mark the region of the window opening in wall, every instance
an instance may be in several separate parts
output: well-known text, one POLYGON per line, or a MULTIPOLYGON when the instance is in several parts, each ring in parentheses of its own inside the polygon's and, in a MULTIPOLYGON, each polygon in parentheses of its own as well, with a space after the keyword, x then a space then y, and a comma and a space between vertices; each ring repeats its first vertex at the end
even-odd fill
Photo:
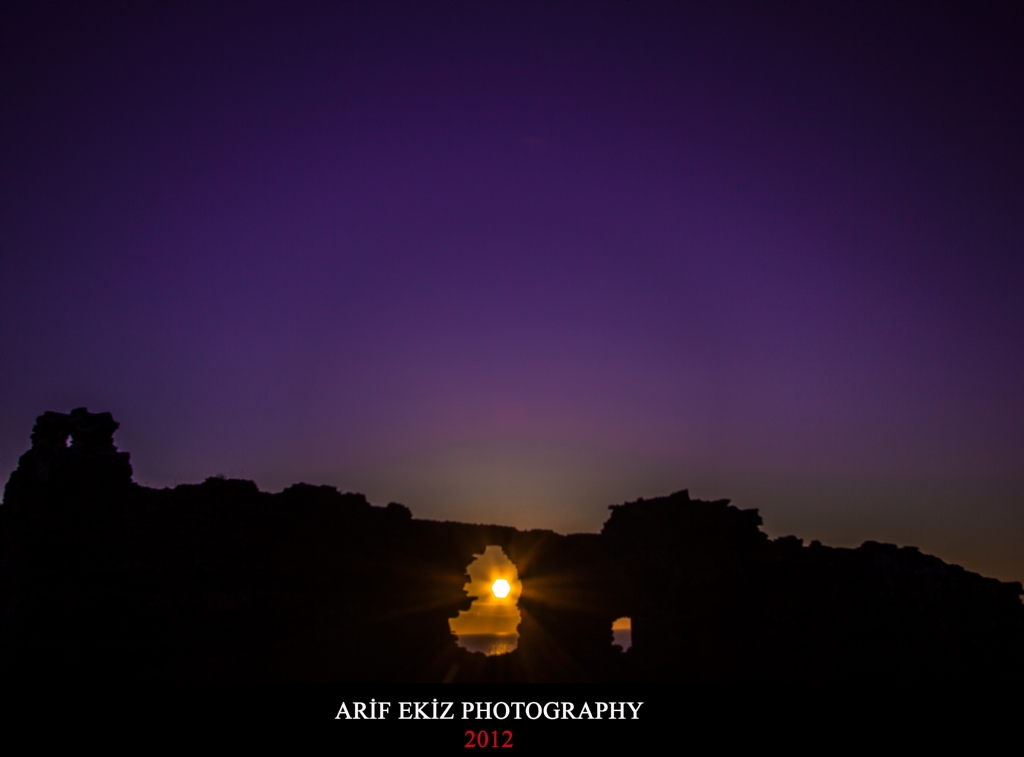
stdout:
POLYGON ((499 546, 490 545, 468 565, 467 570, 470 580, 465 588, 469 596, 476 598, 468 610, 449 620, 451 630, 457 637, 459 646, 473 652, 479 652, 489 656, 509 653, 518 647, 518 627, 521 617, 517 604, 522 589, 516 567, 499 546))
POLYGON ((612 622, 613 645, 621 647, 624 652, 631 648, 631 618, 627 617, 621 617, 612 622))

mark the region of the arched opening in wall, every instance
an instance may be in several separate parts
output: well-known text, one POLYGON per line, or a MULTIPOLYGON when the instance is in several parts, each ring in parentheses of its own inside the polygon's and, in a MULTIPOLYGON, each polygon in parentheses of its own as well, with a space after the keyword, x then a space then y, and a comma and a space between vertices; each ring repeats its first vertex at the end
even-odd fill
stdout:
POLYGON ((631 618, 627 617, 621 617, 612 622, 613 646, 621 647, 623 652, 627 651, 631 646, 631 618))
POLYGON ((470 580, 465 588, 469 596, 476 598, 468 610, 460 612, 459 617, 448 620, 451 630, 457 637, 459 646, 473 652, 480 652, 489 656, 509 653, 517 649, 519 636, 517 630, 521 617, 517 604, 522 588, 516 567, 499 546, 490 545, 468 565, 467 570, 470 580))

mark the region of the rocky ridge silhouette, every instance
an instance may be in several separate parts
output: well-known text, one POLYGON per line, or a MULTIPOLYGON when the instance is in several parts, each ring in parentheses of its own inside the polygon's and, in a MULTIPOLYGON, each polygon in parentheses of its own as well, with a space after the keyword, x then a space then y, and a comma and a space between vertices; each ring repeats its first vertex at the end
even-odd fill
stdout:
POLYGON ((761 531, 758 511, 691 499, 686 492, 613 506, 601 533, 560 535, 550 531, 415 519, 403 504, 374 507, 360 494, 342 493, 333 487, 296 484, 277 494, 261 492, 253 482, 219 478, 159 491, 134 484, 129 457, 114 446, 114 417, 80 408, 66 414, 47 412, 37 418, 31 445, 7 483, 0 517, 0 673, 9 678, 83 679, 87 677, 177 681, 411 681, 608 682, 889 680, 893 681, 1018 680, 1024 670, 1024 609, 1021 584, 986 578, 910 548, 869 542, 856 549, 832 548, 790 537, 771 540, 761 531), (447 622, 472 603, 464 590, 466 566, 490 544, 499 545, 517 566, 523 586, 519 648, 505 656, 486 657, 459 648, 447 622), (633 646, 627 653, 612 645, 611 622, 622 615, 632 618, 633 646))

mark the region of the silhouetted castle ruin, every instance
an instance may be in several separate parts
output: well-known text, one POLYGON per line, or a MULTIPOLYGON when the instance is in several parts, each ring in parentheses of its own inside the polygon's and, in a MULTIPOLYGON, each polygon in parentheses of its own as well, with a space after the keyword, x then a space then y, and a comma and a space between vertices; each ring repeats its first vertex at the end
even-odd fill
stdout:
POLYGON ((771 540, 761 531, 758 511, 690 499, 686 492, 613 506, 601 534, 561 535, 548 531, 414 519, 402 504, 372 507, 362 495, 339 493, 334 487, 297 484, 276 495, 262 492, 250 481, 209 478, 202 484, 155 490, 133 484, 129 456, 115 448, 113 416, 79 409, 67 414, 48 412, 38 417, 28 450, 6 485, 0 519, 0 671, 4 676, 64 678, 90 676, 160 680, 463 681, 744 681, 1019 679, 1024 670, 1024 609, 1021 585, 986 578, 907 547, 868 542, 857 549, 831 548, 790 537, 771 540), (447 622, 471 604, 464 590, 466 566, 490 544, 499 545, 517 566, 523 584, 519 649, 507 655, 486 657, 459 648, 447 622), (622 615, 632 618, 633 646, 625 653, 612 646, 611 622, 622 615))

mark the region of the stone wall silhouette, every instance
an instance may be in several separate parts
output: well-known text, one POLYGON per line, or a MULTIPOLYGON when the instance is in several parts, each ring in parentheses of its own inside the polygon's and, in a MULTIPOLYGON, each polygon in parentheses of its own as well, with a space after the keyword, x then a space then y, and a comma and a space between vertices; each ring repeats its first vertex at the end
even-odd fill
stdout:
POLYGON ((82 407, 66 414, 48 412, 37 418, 31 445, 6 485, 0 519, 0 673, 7 676, 165 680, 434 681, 803 681, 875 678, 891 680, 1016 679, 1024 672, 1024 609, 1021 585, 985 578, 912 549, 869 542, 857 549, 835 549, 789 537, 768 540, 756 511, 690 499, 686 493, 616 505, 600 534, 561 535, 548 531, 414 519, 402 504, 374 507, 362 495, 341 493, 332 487, 297 484, 278 494, 261 493, 253 482, 210 477, 202 484, 155 490, 132 483, 129 456, 113 446, 117 424, 109 413, 91 414, 82 407), (499 545, 516 564, 523 585, 519 648, 506 656, 486 657, 458 648, 447 621, 468 607, 465 566, 489 544, 499 545), (633 647, 625 654, 612 646, 611 622, 622 615, 632 617, 633 647))

